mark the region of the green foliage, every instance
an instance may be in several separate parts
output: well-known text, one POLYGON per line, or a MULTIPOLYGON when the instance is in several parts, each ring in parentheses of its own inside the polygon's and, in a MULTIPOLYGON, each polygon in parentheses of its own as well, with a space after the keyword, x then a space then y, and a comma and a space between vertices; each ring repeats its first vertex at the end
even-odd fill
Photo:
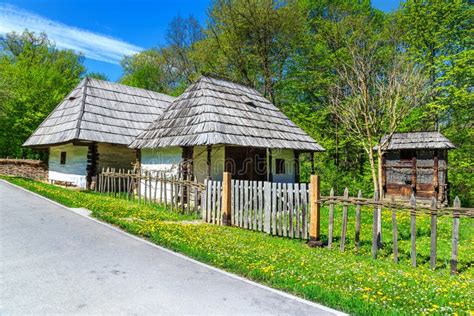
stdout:
POLYGON ((109 79, 106 74, 98 72, 90 72, 86 74, 87 77, 101 80, 105 81, 109 81, 109 79))
POLYGON ((164 59, 159 50, 155 49, 149 49, 132 56, 125 56, 121 63, 124 73, 123 77, 120 79, 120 83, 149 90, 160 92, 166 92, 168 87, 164 77, 164 59))
POLYGON ((78 84, 84 70, 82 57, 68 50, 58 50, 49 40, 45 34, 35 34, 26 30, 23 34, 9 33, 4 36, 0 37, 0 146, 0 157, 11 156, 15 157, 36 156, 30 150, 26 150, 20 147, 43 120, 74 86, 78 84))
POLYGON ((472 66, 474 59, 472 18, 473 14, 473 6, 466 1, 460 0, 451 1, 443 0, 434 0, 426 1, 410 0, 405 3, 398 14, 399 26, 404 29, 404 40, 407 48, 413 59, 423 67, 427 67, 430 73, 431 93, 431 99, 412 115, 405 123, 404 130, 425 130, 429 128, 439 128, 458 148, 449 152, 449 168, 448 179, 451 185, 451 195, 458 194, 465 205, 474 205, 474 160, 472 156, 474 145, 474 134, 473 130, 474 114, 473 108, 474 98, 472 91, 474 84, 474 70, 472 66))
MULTIPOLYGON (((334 249, 320 248, 309 248, 303 241, 272 236, 239 228, 195 223, 190 224, 181 222, 186 216, 164 211, 159 207, 143 205, 138 208, 120 199, 60 188, 50 185, 17 178, 6 178, 8 180, 73 207, 85 207, 93 210, 92 215, 159 244, 215 266, 271 286, 352 314, 360 315, 375 314, 385 315, 416 314, 468 314, 474 307, 472 299, 474 295, 472 263, 474 259, 474 226, 471 219, 461 219, 460 233, 459 266, 461 273, 456 276, 449 276, 450 245, 452 217, 440 217, 438 221, 438 265, 435 271, 429 269, 430 239, 430 216, 417 216, 417 255, 419 267, 415 268, 410 267, 410 217, 408 212, 399 212, 398 217, 400 263, 395 265, 391 256, 392 248, 390 238, 384 241, 385 245, 376 261, 371 258, 372 212, 370 208, 362 208, 361 247, 358 253, 354 253, 354 225, 348 225, 346 248, 344 254, 339 251, 339 239, 335 240, 334 249)), ((391 212, 383 211, 383 231, 391 232, 391 212)), ((322 239, 326 239, 328 212, 327 208, 322 208, 322 239)), ((341 227, 341 209, 336 207, 335 227, 341 227)), ((349 222, 354 222, 354 208, 349 208, 349 222)))
POLYGON ((61 187, 28 179, 16 177, 10 177, 2 176, 1 178, 60 203, 68 207, 79 208, 85 208, 94 212, 98 212, 104 215, 111 214, 123 220, 128 220, 136 218, 143 220, 157 220, 166 221, 189 220, 195 219, 192 215, 188 215, 167 211, 161 205, 151 204, 143 205, 135 202, 117 198, 106 195, 88 191, 78 191, 61 187))

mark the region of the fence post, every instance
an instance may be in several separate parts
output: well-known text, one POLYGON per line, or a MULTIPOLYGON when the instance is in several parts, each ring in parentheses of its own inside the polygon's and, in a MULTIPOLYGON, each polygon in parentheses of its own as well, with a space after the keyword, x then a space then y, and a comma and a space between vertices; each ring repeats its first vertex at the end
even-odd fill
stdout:
POLYGON ((432 197, 431 202, 431 234, 430 251, 430 267, 431 269, 435 269, 436 265, 436 259, 437 237, 437 202, 435 197, 432 197))
POLYGON ((231 209, 232 194, 231 189, 231 173, 229 172, 225 172, 223 173, 222 192, 222 224, 226 226, 230 226, 232 218, 231 209))
POLYGON ((411 237, 411 256, 412 266, 416 268, 416 200, 414 195, 413 193, 410 199, 411 211, 410 227, 411 237))
POLYGON ((332 247, 333 238, 334 218, 334 199, 333 201, 334 194, 334 190, 332 187, 330 191, 329 209, 328 234, 328 248, 331 249, 332 247))
POLYGON ((457 209, 459 209, 461 205, 460 206, 460 201, 457 195, 454 201, 454 205, 453 205, 455 209, 453 212, 453 220, 452 241, 452 248, 451 263, 450 261, 451 267, 451 275, 455 275, 457 272, 458 249, 459 231, 459 214, 457 209))
MULTIPOLYGON (((340 248, 341 252, 344 252, 345 248, 345 243, 347 230, 348 212, 348 202, 345 201, 343 205, 343 215, 342 224, 341 241, 340 248)), ((349 192, 347 186, 344 191, 344 198, 345 200, 349 199, 349 192)))
POLYGON ((378 208, 378 204, 379 200, 378 191, 376 190, 375 189, 374 196, 373 218, 373 224, 372 245, 372 255, 373 259, 377 259, 378 241, 378 213, 379 215, 378 208))
POLYGON ((362 192, 360 189, 358 192, 358 199, 356 207, 356 215, 355 234, 355 248, 356 252, 359 251, 360 245, 360 238, 361 218, 361 205, 359 200, 362 198, 362 192))
MULTIPOLYGON (((398 231, 396 215, 396 208, 392 206, 392 222, 393 232, 392 230, 393 243, 394 263, 398 263, 398 231)), ((393 195, 391 198, 391 203, 395 205, 395 201, 393 195)))
POLYGON ((307 244, 311 247, 321 247, 322 243, 320 240, 320 180, 319 175, 311 175, 310 186, 310 204, 311 208, 310 229, 310 240, 307 244))

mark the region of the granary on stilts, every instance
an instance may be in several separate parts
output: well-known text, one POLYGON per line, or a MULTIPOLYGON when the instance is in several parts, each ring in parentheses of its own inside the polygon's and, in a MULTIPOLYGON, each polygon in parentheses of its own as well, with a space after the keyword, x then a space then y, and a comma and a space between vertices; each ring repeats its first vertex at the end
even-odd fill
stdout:
POLYGON ((130 144, 130 148, 141 149, 141 166, 143 170, 168 170, 176 166, 201 183, 206 179, 221 180, 224 171, 230 172, 235 179, 281 182, 299 182, 299 156, 304 153, 310 154, 312 161, 313 153, 324 150, 318 143, 297 126, 274 105, 254 89, 240 84, 203 75, 181 95, 143 132, 130 144))
POLYGON ((435 197, 439 203, 447 203, 448 195, 448 150, 456 148, 445 136, 438 132, 411 132, 409 133, 398 133, 394 134, 386 146, 382 160, 382 180, 384 191, 386 197, 392 197, 408 198, 413 194, 419 199, 431 199, 431 197, 435 197))
POLYGON ((38 149, 45 149, 49 151, 49 181, 69 184, 83 188, 89 188, 99 169, 105 167, 130 169, 137 159, 137 152, 127 147, 130 142, 163 112, 166 107, 172 102, 174 98, 163 94, 91 78, 85 78, 80 83, 49 115, 23 145, 38 149))

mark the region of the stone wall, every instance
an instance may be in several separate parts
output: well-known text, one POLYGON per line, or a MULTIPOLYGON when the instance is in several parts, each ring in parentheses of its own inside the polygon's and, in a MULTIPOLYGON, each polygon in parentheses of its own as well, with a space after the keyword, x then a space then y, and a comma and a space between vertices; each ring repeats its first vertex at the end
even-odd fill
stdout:
POLYGON ((4 175, 17 176, 39 180, 47 180, 48 176, 48 168, 46 164, 39 160, 15 159, 0 159, 0 175, 4 175))

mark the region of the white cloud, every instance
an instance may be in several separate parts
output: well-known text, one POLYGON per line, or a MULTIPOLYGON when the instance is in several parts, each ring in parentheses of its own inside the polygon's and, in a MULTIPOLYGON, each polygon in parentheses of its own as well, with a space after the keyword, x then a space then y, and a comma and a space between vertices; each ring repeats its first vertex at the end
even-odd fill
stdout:
POLYGON ((51 40, 53 40, 59 48, 73 49, 77 52, 83 53, 85 57, 96 60, 118 65, 124 55, 131 55, 143 50, 142 48, 111 37, 70 26, 51 20, 13 6, 0 3, 0 34, 4 34, 12 31, 21 32, 26 28, 31 31, 38 32, 45 32, 51 40))

